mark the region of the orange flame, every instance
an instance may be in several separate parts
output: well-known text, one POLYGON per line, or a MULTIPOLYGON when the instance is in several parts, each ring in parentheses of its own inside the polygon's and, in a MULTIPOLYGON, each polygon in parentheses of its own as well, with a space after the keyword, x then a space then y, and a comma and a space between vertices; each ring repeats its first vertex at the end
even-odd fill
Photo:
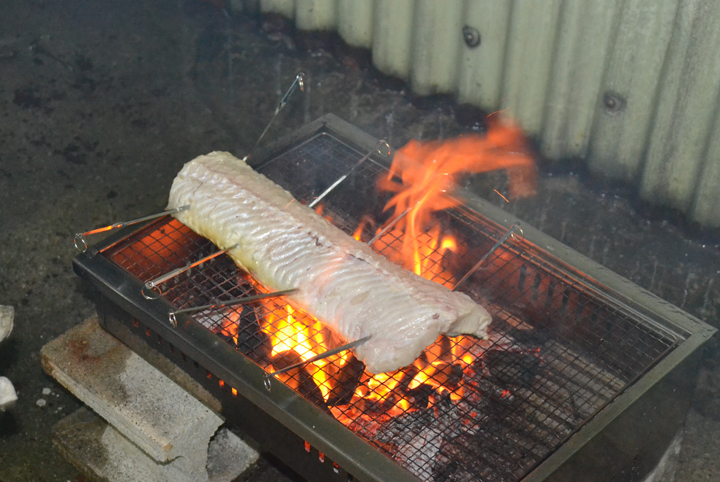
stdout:
MULTIPOLYGON (((440 224, 431 217, 435 212, 457 206, 460 202, 446 194, 460 173, 476 173, 505 168, 508 172, 511 197, 534 195, 536 175, 534 160, 528 152, 525 139, 519 129, 512 124, 493 124, 485 136, 468 136, 441 142, 410 142, 396 153, 389 175, 379 181, 380 189, 396 193, 384 210, 394 210, 394 217, 408 210, 404 219, 381 237, 373 247, 427 279, 452 287, 455 283, 454 275, 443 261, 448 253, 463 254, 463 248, 451 233, 443 232, 440 224), (394 181, 397 175, 402 182, 394 181)), ((374 424, 378 411, 388 417, 396 417, 425 403, 432 407, 427 390, 447 395, 456 402, 462 398, 465 390, 462 381, 465 373, 483 353, 476 339, 463 336, 451 338, 440 336, 412 365, 391 373, 371 374, 366 371, 355 376, 355 385, 341 409, 331 405, 330 409, 338 420, 349 426, 361 419, 374 424)), ((261 328, 270 338, 272 347, 270 364, 287 364, 300 360, 305 361, 336 346, 339 340, 329 340, 332 335, 317 319, 290 305, 271 299, 262 302, 266 313, 260 322, 261 328)), ((349 351, 307 365, 300 369, 319 391, 323 401, 328 402, 336 386, 340 372, 352 360, 349 351)), ((233 311, 219 330, 238 341, 238 313, 233 311)), ((371 217, 363 216, 353 236, 360 241, 366 229, 379 231, 371 217)), ((285 383, 302 393, 300 370, 279 375, 285 383)), ((318 214, 333 222, 321 203, 315 209, 318 214)), ((265 288, 257 285, 259 291, 266 292, 265 288)))
POLYGON ((510 195, 515 198, 534 195, 537 175, 534 159, 529 153, 528 144, 521 130, 509 122, 493 121, 486 135, 469 135, 450 140, 425 142, 411 141, 397 152, 387 177, 378 182, 380 190, 396 193, 385 206, 385 210, 392 210, 392 219, 408 211, 396 228, 403 231, 401 254, 406 266, 421 275, 422 268, 420 264, 423 234, 432 228, 432 213, 458 206, 461 202, 447 195, 455 182, 455 177, 464 173, 477 173, 503 169, 508 172, 510 195), (401 182, 396 182, 395 177, 400 177, 401 182))
MULTIPOLYGON (((278 319, 274 313, 278 311, 276 307, 268 314, 261 327, 271 338, 272 349, 271 356, 275 356, 286 352, 295 352, 304 362, 327 350, 321 323, 315 318, 300 310, 296 310, 289 304, 285 306, 286 316, 278 319)), ((327 400, 331 388, 328 384, 328 375, 324 369, 330 362, 335 361, 338 357, 318 360, 310 364, 305 368, 313 379, 315 385, 319 388, 324 400, 327 400)), ((272 306, 277 304, 271 301, 272 306)), ((275 367, 279 369, 283 367, 275 367)))
POLYGON ((320 205, 319 203, 315 209, 316 213, 321 216, 328 221, 332 223, 333 223, 333 219, 332 216, 328 215, 325 214, 325 208, 323 204, 321 203, 320 205))
POLYGON ((368 215, 363 215, 358 226, 353 234, 353 238, 359 241, 362 241, 362 235, 365 230, 370 225, 372 229, 375 227, 375 223, 372 217, 368 215))
POLYGON ((223 319, 222 324, 218 331, 223 334, 229 338, 232 338, 237 346, 238 341, 239 329, 239 323, 240 313, 236 310, 230 310, 227 314, 223 319))
MULTIPOLYGON (((410 366, 393 372, 373 375, 366 371, 356 376, 356 386, 341 405, 330 404, 329 409, 336 419, 348 426, 355 424, 376 424, 380 420, 387 420, 418 409, 431 409, 438 399, 431 393, 445 394, 456 402, 462 399, 466 390, 462 384, 464 373, 482 353, 477 350, 477 339, 461 336, 450 339, 441 336, 410 366)), ((262 330, 270 336, 272 347, 270 364, 283 359, 293 363, 297 361, 293 356, 306 361, 310 358, 335 346, 326 337, 327 331, 318 320, 302 311, 274 300, 263 301, 268 311, 260 322, 262 330)), ((299 369, 280 374, 278 378, 302 395, 318 403, 328 403, 351 356, 350 352, 342 353, 308 364, 299 369)), ((232 310, 217 330, 234 339, 237 344, 239 315, 243 310, 232 310)), ((280 364, 273 369, 284 368, 280 364)))

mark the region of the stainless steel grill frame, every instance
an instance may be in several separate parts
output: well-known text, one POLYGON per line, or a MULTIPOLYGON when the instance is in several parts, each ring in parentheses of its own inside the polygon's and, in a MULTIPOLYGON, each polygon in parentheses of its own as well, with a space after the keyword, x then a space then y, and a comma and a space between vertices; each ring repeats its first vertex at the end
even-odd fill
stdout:
MULTIPOLYGON (((326 456, 327 477, 334 478, 348 473, 363 480, 412 480, 414 475, 426 480, 537 480, 562 478, 566 470, 577 481, 577 460, 593 450, 592 460, 606 460, 601 479, 622 465, 622 452, 639 456, 631 461, 639 475, 655 458, 657 450, 679 425, 686 400, 670 393, 662 404, 648 396, 671 382, 672 376, 689 369, 695 349, 710 336, 714 330, 531 228, 524 227, 525 239, 512 241, 496 252, 468 284, 470 294, 490 304, 494 317, 495 342, 504 350, 491 350, 482 365, 468 370, 476 387, 470 407, 458 416, 458 406, 435 400, 435 415, 445 405, 455 423, 437 444, 436 455, 447 462, 433 467, 422 456, 404 451, 429 423, 418 409, 391 422, 385 419, 372 425, 373 432, 351 425, 364 441, 333 420, 315 385, 301 382, 302 371, 289 381, 297 391, 275 382, 272 392, 263 389, 261 367, 270 364, 267 342, 251 320, 267 318, 267 305, 235 312, 242 343, 217 343, 232 340, 232 332, 217 337, 199 324, 219 330, 224 318, 205 314, 179 317, 179 326, 173 330, 167 320, 168 309, 194 306, 250 294, 259 289, 246 280, 228 258, 221 257, 170 283, 163 301, 149 303, 139 297, 140 284, 212 251, 214 246, 175 221, 164 219, 126 237, 124 232, 76 259, 75 268, 82 275, 91 278, 113 307, 119 305, 132 316, 115 316, 116 309, 107 309, 106 326, 112 331, 116 319, 124 318, 147 339, 166 341, 169 352, 179 351, 182 359, 192 358, 195 369, 205 368, 204 383, 223 393, 229 404, 243 405, 232 399, 247 398, 326 456), (663 416, 663 427, 640 426, 638 434, 656 432, 654 450, 639 442, 629 453, 626 444, 600 444, 633 411, 649 400, 659 403, 652 416, 663 416), (544 362, 541 369, 533 359, 538 351, 544 362), (462 423, 473 425, 469 436, 462 423), (384 455, 394 457, 404 469, 384 455)), ((326 116, 258 153, 254 167, 288 189, 303 203, 311 200, 377 142, 333 116, 326 116)), ((469 193, 460 192, 467 207, 450 213, 441 223, 462 235, 465 263, 489 248, 514 218, 469 193)), ((352 192, 353 196, 330 195, 325 215, 347 232, 353 232, 362 214, 379 213, 386 200, 376 195, 373 182, 389 161, 378 154, 352 175, 338 191, 352 192)), ((343 405, 341 411, 357 415, 354 405, 343 405)), ((378 250, 391 249, 378 241, 378 250)), ((674 381, 687 385, 687 376, 674 381)))

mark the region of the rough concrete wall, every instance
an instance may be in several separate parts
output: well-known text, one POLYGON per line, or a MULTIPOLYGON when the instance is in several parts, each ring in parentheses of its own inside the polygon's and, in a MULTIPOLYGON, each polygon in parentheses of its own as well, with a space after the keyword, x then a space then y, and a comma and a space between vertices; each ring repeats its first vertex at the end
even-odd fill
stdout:
POLYGON ((262 12, 276 11, 294 19, 301 30, 337 30, 350 45, 371 48, 375 66, 384 73, 406 79, 418 94, 455 93, 459 101, 471 103, 491 112, 503 108, 540 142, 543 154, 550 158, 585 157, 591 170, 636 184, 642 197, 652 202, 682 210, 694 220, 710 226, 720 226, 720 125, 717 106, 720 87, 720 3, 713 0, 514 0, 503 2, 482 0, 260 0, 262 12), (472 47, 463 37, 464 26, 477 34, 478 45, 472 47))

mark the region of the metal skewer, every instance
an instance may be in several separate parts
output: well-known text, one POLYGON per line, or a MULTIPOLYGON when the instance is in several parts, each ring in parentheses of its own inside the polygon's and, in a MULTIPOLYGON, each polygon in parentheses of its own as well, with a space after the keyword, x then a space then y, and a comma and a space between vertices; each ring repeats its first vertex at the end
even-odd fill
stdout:
POLYGON ((82 252, 86 251, 88 247, 84 238, 87 236, 125 227, 145 221, 150 220, 164 216, 174 214, 189 209, 191 205, 185 205, 180 207, 162 212, 123 222, 113 224, 82 233, 76 233, 74 237, 74 244, 75 248, 82 252), (82 248, 77 244, 82 242, 82 248))
POLYGON ((488 259, 491 254, 499 248, 509 237, 513 235, 514 231, 519 230, 522 235, 522 230, 519 224, 513 224, 508 230, 493 246, 459 281, 451 291, 456 291, 460 285, 464 282, 481 267, 482 264, 488 259))
POLYGON ((156 300, 162 296, 162 292, 158 287, 158 286, 188 270, 225 253, 239 246, 237 244, 225 249, 214 253, 185 266, 171 271, 153 280, 146 282, 141 290, 141 293, 146 300, 156 300), (149 290, 155 296, 149 295, 144 291, 149 290))
POLYGON ((383 236, 391 229, 403 218, 411 211, 413 207, 409 207, 403 212, 399 215, 393 219, 372 238, 366 245, 371 246, 372 244, 383 236))
POLYGON ((298 367, 306 365, 358 346, 372 338, 372 334, 368 336, 327 351, 313 357, 309 359, 286 367, 282 369, 264 375, 264 383, 265 387, 269 392, 271 389, 271 384, 270 379, 275 376, 286 372, 298 367))
POLYGON ((296 287, 292 289, 282 290, 274 292, 240 298, 215 304, 210 304, 194 307, 177 310, 173 310, 169 311, 169 321, 173 326, 177 326, 177 320, 176 315, 183 313, 187 313, 212 309, 218 309, 239 304, 245 304, 264 299, 279 297, 298 291, 296 287))
MULTIPOLYGON (((419 199, 414 206, 411 206, 405 209, 401 214, 394 218, 371 239, 367 244, 368 246, 372 246, 372 244, 383 236, 391 229, 411 211, 423 201, 419 199)), ((447 188, 442 191, 445 192, 452 186, 452 178, 450 178, 451 184, 447 188)), ((447 176, 447 173, 444 174, 447 176)))
POLYGON ((373 150, 368 151, 368 153, 362 158, 345 174, 340 177, 312 202, 308 204, 308 207, 312 208, 319 202, 327 195, 331 192, 350 175, 353 171, 367 160, 373 152, 377 151, 378 153, 382 154, 380 147, 384 144, 387 148, 389 156, 391 149, 387 141, 383 139, 378 142, 373 150))
POLYGON ((284 107, 288 101, 289 98, 298 86, 300 91, 304 91, 304 73, 300 72, 297 75, 294 81, 277 106, 273 115, 251 150, 243 159, 243 161, 247 161, 250 157, 261 141, 269 129, 271 125, 279 113, 284 107))

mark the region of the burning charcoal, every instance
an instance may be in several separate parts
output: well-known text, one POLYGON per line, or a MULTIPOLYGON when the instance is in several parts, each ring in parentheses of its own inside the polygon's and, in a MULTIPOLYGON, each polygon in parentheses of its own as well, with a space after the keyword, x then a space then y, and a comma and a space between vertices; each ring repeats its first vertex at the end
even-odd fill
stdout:
POLYGON ((432 395, 432 400, 434 403, 433 407, 435 411, 435 417, 439 418, 443 415, 445 415, 449 412, 453 412, 456 410, 456 406, 447 392, 441 392, 435 391, 432 395))
MULTIPOLYGON (((213 277, 213 281, 215 285, 210 291, 209 293, 213 295, 217 294, 224 298, 232 299, 242 297, 244 293, 240 290, 236 279, 232 278, 224 279, 224 273, 216 273, 213 277)), ((257 293, 249 293, 245 296, 250 296, 257 293)))
POLYGON ((518 386, 528 388, 532 386, 542 364, 542 359, 537 355, 537 351, 533 350, 491 350, 485 354, 484 359, 485 366, 489 372, 491 377, 500 385, 505 387, 510 386, 518 386))
POLYGON ((441 363, 436 365, 430 365, 423 370, 427 377, 435 383, 451 390, 457 388, 464 375, 462 366, 458 364, 445 364, 441 363))
POLYGON ((399 446, 409 443, 414 439, 416 435, 422 431, 423 427, 432 426, 435 422, 434 417, 430 411, 412 411, 391 419, 382 430, 378 431, 374 438, 377 442, 399 446))
POLYGON ((436 457, 441 448, 443 441, 442 432, 433 427, 426 427, 409 442, 400 446, 395 454, 395 458, 407 463, 405 465, 408 470, 423 481, 429 481, 434 480, 432 475, 436 457))
MULTIPOLYGON (((363 397, 358 399, 353 403, 353 407, 360 411, 363 414, 376 416, 385 414, 393 408, 397 400, 397 396, 394 394, 390 394, 385 400, 381 401, 375 399, 363 397)), ((367 393, 367 387, 362 385, 358 388, 365 393, 367 393)))
POLYGON ((434 387, 427 384, 421 384, 415 388, 406 390, 405 397, 410 403, 412 409, 427 410, 430 395, 434 392, 434 387))
POLYGON ((307 372, 305 369, 301 369, 299 385, 297 389, 298 392, 314 404, 329 414, 330 412, 324 400, 322 393, 312 377, 307 372))
POLYGON ((376 434, 374 439, 392 452, 394 458, 402 462, 405 467, 422 480, 433 480, 433 469, 444 440, 442 434, 446 427, 433 415, 432 411, 412 411, 392 419, 380 430, 376 434))
MULTIPOLYGON (((302 357, 294 350, 287 350, 277 354, 271 358, 271 362, 273 366, 274 370, 281 370, 291 365, 299 363, 303 361, 302 357)), ((287 373, 294 373, 295 370, 292 371, 287 373)))
POLYGON ((334 384, 327 401, 328 406, 347 405, 351 400, 360 380, 365 368, 364 364, 358 360, 352 353, 346 362, 340 369, 333 379, 334 384))
MULTIPOLYGON (((520 329, 514 326, 506 325, 502 327, 505 332, 505 337, 519 344, 524 345, 542 344, 553 338, 551 329, 546 326, 538 325, 531 325, 524 321, 523 322, 524 329, 520 329)), ((519 320, 532 320, 532 313, 524 314, 519 313, 516 315, 519 320)), ((521 312, 524 310, 517 310, 521 312)))
MULTIPOLYGON (((278 376, 283 382, 306 398, 314 404, 327 412, 329 412, 319 388, 310 374, 305 368, 305 366, 300 366, 296 368, 278 376)), ((281 370, 287 367, 303 361, 303 359, 298 353, 293 350, 288 350, 277 354, 270 359, 274 370, 281 370)))
POLYGON ((450 478, 457 470, 460 464, 456 460, 452 460, 436 472, 434 479, 437 482, 444 482, 450 479, 450 478))
POLYGON ((446 363, 452 363, 454 357, 452 353, 452 349, 450 339, 446 336, 442 336, 439 343, 441 351, 440 360, 446 363))
POLYGON ((255 309, 249 305, 244 305, 240 320, 240 329, 237 338, 237 348, 243 353, 255 359, 266 359, 270 354, 272 350, 272 344, 269 336, 260 327, 255 309))
POLYGON ((239 332, 237 340, 237 348, 244 354, 256 360, 266 359, 272 350, 272 344, 269 336, 260 329, 254 330, 247 329, 239 332))
POLYGON ((477 435, 463 434, 452 439, 450 443, 445 444, 436 460, 436 464, 443 464, 437 472, 436 481, 444 479, 438 475, 450 472, 450 464, 456 463, 453 476, 449 480, 518 480, 522 474, 521 460, 515 461, 516 454, 512 453, 512 447, 502 442, 507 435, 496 421, 488 420, 486 427, 486 435, 479 437, 477 435), (520 471, 520 475, 513 475, 513 472, 520 471), (512 463, 504 462, 508 459, 513 459, 512 463), (498 457, 498 452, 502 453, 502 459, 498 457))
POLYGON ((221 317, 197 317, 201 322, 215 331, 219 337, 249 357, 257 361, 267 359, 272 349, 271 341, 268 335, 260 328, 257 315, 253 307, 248 304, 241 307, 231 309, 226 312, 219 312, 221 317))
POLYGON ((402 369, 403 373, 403 376, 398 383, 398 389, 404 391, 408 390, 409 385, 419 372, 420 370, 414 364, 406 367, 402 369))
POLYGON ((223 332, 219 332, 218 331, 217 336, 227 343, 235 347, 237 346, 233 337, 228 335, 223 332))
POLYGON ((459 364, 448 365, 448 369, 446 369, 444 373, 445 373, 447 377, 446 386, 453 388, 457 388, 462 380, 464 374, 463 371, 463 367, 459 364))

